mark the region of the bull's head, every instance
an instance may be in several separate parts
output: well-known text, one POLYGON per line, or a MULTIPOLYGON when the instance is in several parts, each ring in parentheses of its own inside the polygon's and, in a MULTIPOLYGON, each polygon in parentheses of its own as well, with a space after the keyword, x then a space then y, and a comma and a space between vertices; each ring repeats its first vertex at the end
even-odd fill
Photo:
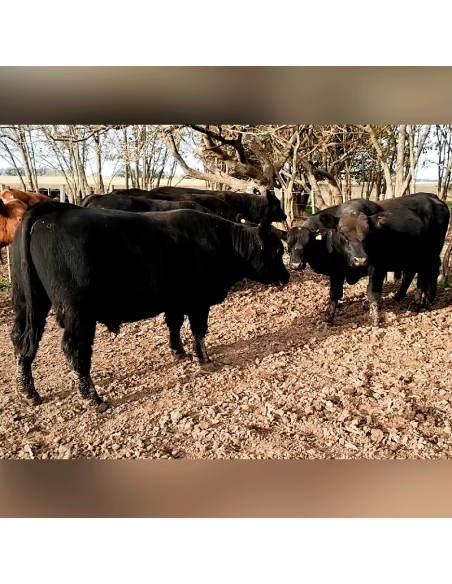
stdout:
POLYGON ((287 216, 281 208, 281 204, 278 198, 274 194, 267 190, 266 194, 266 198, 269 205, 269 210, 266 218, 273 222, 282 222, 286 220, 287 216))
POLYGON ((316 253, 320 247, 325 245, 324 240, 326 236, 326 229, 316 229, 311 226, 305 226, 301 227, 294 227, 288 232, 287 239, 287 243, 290 255, 290 263, 292 268, 302 270, 305 268, 309 260, 309 257, 316 253))
POLYGON ((369 259, 365 249, 366 247, 366 240, 371 229, 372 224, 369 217, 362 213, 354 211, 350 211, 343 214, 338 218, 327 212, 320 214, 319 218, 324 227, 334 230, 335 240, 335 247, 344 257, 350 267, 357 268, 367 267, 369 263, 369 259))
POLYGON ((255 243, 253 252, 251 256, 250 261, 253 272, 253 279, 264 284, 287 284, 290 278, 289 273, 286 268, 283 261, 284 247, 279 236, 273 230, 270 222, 265 218, 259 225, 255 237, 255 243))

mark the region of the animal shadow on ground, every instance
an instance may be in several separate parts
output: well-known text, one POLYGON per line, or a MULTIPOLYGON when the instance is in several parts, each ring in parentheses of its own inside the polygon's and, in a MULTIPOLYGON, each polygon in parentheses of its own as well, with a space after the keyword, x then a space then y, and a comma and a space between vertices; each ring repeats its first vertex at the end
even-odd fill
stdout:
MULTIPOLYGON (((336 335, 341 335, 348 330, 352 331, 361 328, 385 330, 394 326, 393 322, 386 320, 390 314, 398 325, 418 314, 409 308, 413 291, 409 290, 407 297, 400 302, 393 300, 393 296, 400 285, 385 283, 383 294, 380 304, 380 322, 378 327, 373 327, 370 322, 368 313, 369 307, 365 292, 361 295, 345 299, 340 302, 335 318, 332 324, 323 323, 321 319, 323 311, 320 306, 318 314, 294 318, 288 326, 233 343, 216 344, 210 347, 211 353, 214 360, 217 354, 223 354, 225 362, 230 362, 236 365, 247 366, 254 362, 257 355, 260 360, 278 352, 289 352, 308 345, 313 336, 320 343, 327 338, 336 335)), ((452 291, 445 291, 439 290, 432 309, 420 311, 433 313, 438 310, 452 304, 452 291)))

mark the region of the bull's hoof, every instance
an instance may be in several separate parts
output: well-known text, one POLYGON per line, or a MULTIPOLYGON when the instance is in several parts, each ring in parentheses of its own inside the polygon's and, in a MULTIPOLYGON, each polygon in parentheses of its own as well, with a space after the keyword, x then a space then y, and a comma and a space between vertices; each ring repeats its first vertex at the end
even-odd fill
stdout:
POLYGON ((186 352, 185 351, 181 352, 177 352, 173 350, 172 349, 172 354, 175 360, 178 361, 182 361, 186 359, 187 359, 188 356, 186 352))
POLYGON ((104 402, 102 401, 101 403, 97 405, 97 412, 99 413, 103 413, 107 410, 109 406, 104 402))
POLYGON ((414 294, 410 302, 409 307, 411 311, 415 312, 419 312, 422 306, 423 302, 424 296, 421 290, 417 289, 414 294))
POLYGON ((332 323, 333 320, 337 310, 337 304, 333 302, 329 302, 329 303, 325 311, 321 317, 321 318, 323 322, 328 324, 332 323))
POLYGON ((430 311, 434 301, 434 299, 432 299, 426 296, 424 296, 421 302, 421 308, 427 311, 430 311))
POLYGON ((420 311, 421 307, 421 303, 419 300, 415 299, 410 301, 409 308, 412 312, 418 313, 420 311))
POLYGON ((199 367, 201 372, 209 373, 219 371, 220 368, 215 364, 212 362, 208 362, 206 363, 199 363, 199 367))
POLYGON ((24 403, 28 405, 35 406, 40 405, 42 402, 42 398, 37 392, 31 396, 27 396, 23 394, 19 394, 23 402, 24 403))
POLYGON ((333 321, 334 317, 334 313, 332 314, 328 311, 322 315, 319 319, 320 322, 326 324, 331 324, 333 321))

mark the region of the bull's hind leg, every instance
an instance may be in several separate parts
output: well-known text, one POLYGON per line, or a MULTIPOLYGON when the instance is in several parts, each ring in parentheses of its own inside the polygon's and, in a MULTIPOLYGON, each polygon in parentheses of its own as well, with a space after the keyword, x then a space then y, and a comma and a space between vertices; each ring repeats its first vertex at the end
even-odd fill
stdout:
POLYGON ((367 297, 370 305, 369 314, 372 326, 378 326, 379 322, 379 314, 378 305, 381 297, 383 284, 385 276, 385 272, 371 267, 369 270, 369 282, 367 290, 367 297))
POLYGON ((34 314, 33 327, 27 326, 25 308, 23 307, 14 306, 16 314, 16 318, 12 329, 11 338, 15 350, 17 369, 16 378, 17 390, 21 398, 27 403, 31 405, 39 405, 42 400, 35 388, 32 372, 32 364, 36 355, 38 348, 44 329, 47 315, 50 308, 50 304, 47 299, 41 299, 40 303, 34 306, 34 314))
POLYGON ((215 371, 217 368, 211 360, 207 352, 205 344, 205 337, 208 327, 208 317, 210 308, 202 309, 196 312, 189 314, 190 327, 194 337, 194 353, 202 369, 209 371, 215 371))
POLYGON ((403 271, 403 278, 399 289, 394 296, 395 301, 399 302, 405 298, 409 287, 415 275, 415 271, 403 271))
POLYGON ((438 277, 440 272, 441 262, 440 258, 433 258, 429 266, 428 273, 428 282, 424 295, 422 302, 422 306, 425 308, 430 308, 436 298, 437 290, 438 277))
POLYGON ((170 333, 170 347, 173 354, 177 359, 185 359, 186 353, 180 342, 180 330, 182 326, 184 319, 184 314, 177 313, 171 312, 166 312, 165 315, 166 322, 170 333))
POLYGON ((96 391, 90 375, 92 351, 92 347, 94 339, 96 323, 94 320, 84 320, 77 317, 73 319, 65 318, 65 328, 62 341, 62 347, 66 357, 70 365, 78 375, 79 388, 82 398, 91 401, 99 412, 104 412, 108 407, 106 403, 100 398, 96 391))
MULTIPOLYGON (((418 270, 417 281, 417 287, 413 296, 410 304, 410 308, 414 311, 418 312, 422 307, 427 307, 426 300, 426 295, 427 297, 430 285, 431 275, 432 269, 428 267, 423 266, 418 270)), ((436 284, 434 288, 436 296, 436 284)))

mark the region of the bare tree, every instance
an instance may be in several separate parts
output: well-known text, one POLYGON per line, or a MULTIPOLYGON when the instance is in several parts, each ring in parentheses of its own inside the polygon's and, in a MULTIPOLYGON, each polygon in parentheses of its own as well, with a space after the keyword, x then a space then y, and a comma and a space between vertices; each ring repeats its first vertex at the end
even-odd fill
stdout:
POLYGON ((450 183, 452 172, 452 126, 448 125, 435 125, 436 148, 438 153, 438 162, 432 161, 428 161, 438 165, 438 197, 445 202, 450 183))
POLYGON ((415 126, 409 126, 409 134, 410 138, 408 148, 406 143, 407 133, 407 125, 401 125, 397 127, 392 126, 374 127, 368 125, 359 127, 368 133, 381 165, 386 183, 386 197, 391 198, 404 195, 410 185, 415 179, 415 170, 432 126, 426 125, 421 134, 419 126, 416 131, 415 126), (396 157, 395 170, 392 172, 394 157, 396 157), (417 135, 417 143, 414 142, 417 135))

